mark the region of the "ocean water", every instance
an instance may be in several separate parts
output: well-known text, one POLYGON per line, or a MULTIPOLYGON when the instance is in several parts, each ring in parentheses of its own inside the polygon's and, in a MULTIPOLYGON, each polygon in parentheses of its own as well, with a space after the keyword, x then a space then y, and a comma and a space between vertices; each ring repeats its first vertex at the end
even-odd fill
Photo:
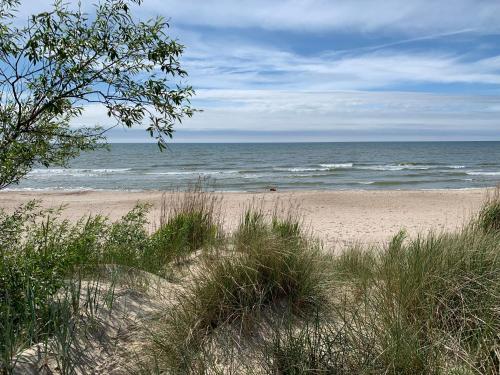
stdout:
POLYGON ((329 190, 352 189, 460 189, 494 186, 500 182, 500 142, 393 142, 387 143, 335 143, 215 144, 171 144, 168 150, 160 152, 155 144, 112 144, 110 151, 101 150, 84 154, 71 162, 69 168, 35 168, 20 184, 10 187, 17 190, 94 190, 133 190, 182 189, 200 176, 210 179, 217 190, 234 191, 261 191, 274 187, 279 190, 300 189, 329 190))

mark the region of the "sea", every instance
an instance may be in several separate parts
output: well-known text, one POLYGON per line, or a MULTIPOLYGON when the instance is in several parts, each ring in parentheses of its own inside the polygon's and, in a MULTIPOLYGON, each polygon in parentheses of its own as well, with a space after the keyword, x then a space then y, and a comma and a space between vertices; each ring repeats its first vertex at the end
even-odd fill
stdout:
POLYGON ((500 183, 500 142, 364 142, 357 143, 253 143, 172 144, 162 153, 155 144, 111 144, 109 149, 86 153, 71 161, 67 168, 49 167, 36 167, 17 185, 10 186, 10 190, 61 190, 66 191, 89 190, 121 190, 132 191, 185 189, 200 178, 206 181, 214 189, 224 191, 304 190, 339 190, 356 189, 363 190, 384 189, 411 190, 438 189, 465 189, 491 187, 500 183))

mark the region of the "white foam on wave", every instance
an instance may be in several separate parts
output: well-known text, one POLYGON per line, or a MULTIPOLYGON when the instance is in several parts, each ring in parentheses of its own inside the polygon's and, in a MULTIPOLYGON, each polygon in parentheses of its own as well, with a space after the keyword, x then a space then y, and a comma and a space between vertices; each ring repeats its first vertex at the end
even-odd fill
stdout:
POLYGON ((195 172, 177 171, 174 171, 170 172, 146 172, 145 175, 159 175, 157 176, 166 175, 187 175, 197 174, 199 173, 195 172))
MULTIPOLYGON (((331 169, 344 169, 351 168, 359 170, 389 171, 414 170, 427 170, 437 168, 440 166, 436 165, 428 165, 408 163, 393 164, 379 165, 356 165, 352 163, 342 163, 338 164, 320 164, 320 166, 325 167, 331 169)), ((443 168, 452 169, 462 169, 466 167, 463 165, 450 165, 443 168)))
POLYGON ((489 172, 487 171, 471 171, 466 173, 469 175, 490 176, 500 176, 500 171, 489 172))
POLYGON ((401 166, 391 165, 376 165, 372 166, 357 166, 356 169, 365 170, 384 171, 399 171, 404 169, 405 168, 401 166))
POLYGON ((370 165, 354 166, 355 169, 363 170, 386 171, 391 171, 412 170, 428 170, 437 167, 430 165, 422 165, 404 164, 394 165, 388 164, 390 165, 370 165))
POLYGON ((340 163, 338 164, 319 164, 319 167, 304 167, 282 168, 275 168, 273 169, 277 171, 294 172, 307 172, 328 171, 338 169, 346 169, 354 167, 352 163, 340 163))
POLYGON ((59 191, 68 192, 91 191, 100 191, 104 189, 98 189, 86 187, 66 187, 56 186, 52 186, 50 187, 37 188, 33 187, 23 187, 5 188, 4 191, 12 191, 14 192, 19 191, 24 192, 22 191, 31 192, 42 192, 59 191))
POLYGON ((330 169, 342 169, 351 168, 353 167, 353 163, 335 163, 331 164, 318 164, 322 167, 330 169))
POLYGON ((81 192, 139 192, 146 191, 143 189, 117 189, 105 188, 83 187, 71 187, 53 186, 48 187, 39 188, 31 187, 15 187, 2 189, 5 191, 20 192, 81 192))
MULTIPOLYGON (((283 168, 273 168, 278 171, 297 172, 304 172, 325 171, 329 171, 341 169, 370 170, 377 171, 390 171, 413 170, 427 170, 439 167, 436 165, 427 165, 403 164, 371 165, 356 165, 352 163, 334 163, 332 164, 319 164, 320 168, 316 167, 305 167, 283 168)), ((451 166, 447 168, 464 168, 464 166, 451 166)))
POLYGON ((237 177, 240 178, 246 179, 263 178, 272 177, 273 175, 274 174, 264 173, 254 173, 250 174, 243 174, 237 177))
POLYGON ((147 172, 144 174, 149 175, 156 175, 160 176, 165 175, 213 175, 230 174, 234 174, 238 173, 238 171, 232 170, 228 170, 226 171, 179 171, 157 172, 147 172))
POLYGON ((125 173, 131 170, 131 168, 101 168, 93 169, 71 168, 36 168, 28 173, 28 177, 35 178, 45 178, 55 176, 88 177, 119 173, 125 173))
POLYGON ((326 171, 330 169, 328 168, 324 167, 326 168, 292 168, 284 169, 284 171, 295 172, 300 172, 317 171, 326 171))
POLYGON ((322 171, 326 171, 329 169, 327 168, 318 168, 304 167, 284 168, 277 167, 272 169, 275 171, 284 172, 307 172, 322 171))

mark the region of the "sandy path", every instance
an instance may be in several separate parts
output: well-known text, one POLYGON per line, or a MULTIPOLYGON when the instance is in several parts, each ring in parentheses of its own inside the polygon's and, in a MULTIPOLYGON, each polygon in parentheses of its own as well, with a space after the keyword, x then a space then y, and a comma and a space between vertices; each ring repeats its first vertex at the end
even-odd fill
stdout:
MULTIPOLYGON (((292 201, 299 204, 307 222, 311 224, 314 232, 330 246, 339 246, 353 241, 374 242, 386 241, 401 228, 405 228, 411 236, 429 230, 452 230, 461 225, 479 208, 485 196, 485 189, 468 190, 391 191, 308 191, 253 193, 223 193, 223 207, 226 227, 231 230, 238 221, 243 208, 253 200, 263 200, 265 206, 271 207, 277 201, 287 202, 292 201)), ((44 206, 67 205, 63 215, 73 220, 89 213, 101 213, 116 219, 128 211, 139 201, 149 201, 155 206, 150 215, 153 221, 158 215, 158 207, 161 200, 162 192, 103 192, 99 191, 69 192, 0 192, 0 207, 10 210, 18 204, 33 199, 41 199, 44 206)))

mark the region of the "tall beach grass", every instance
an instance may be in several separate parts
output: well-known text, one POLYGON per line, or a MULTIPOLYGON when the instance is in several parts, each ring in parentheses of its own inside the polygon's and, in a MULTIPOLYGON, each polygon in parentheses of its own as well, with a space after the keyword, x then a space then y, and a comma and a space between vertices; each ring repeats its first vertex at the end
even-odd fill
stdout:
POLYGON ((148 323, 144 351, 129 358, 138 373, 209 374, 217 373, 302 374, 500 374, 500 259, 499 192, 492 193, 470 223, 450 233, 432 232, 409 238, 404 231, 395 234, 390 242, 380 245, 352 245, 334 257, 307 230, 298 211, 278 208, 266 212, 256 204, 245 210, 234 233, 224 233, 219 195, 204 192, 198 184, 187 192, 165 197, 162 203, 160 218, 151 232, 147 218, 149 205, 139 205, 114 224, 102 216, 85 217, 76 222, 62 221, 59 210, 43 210, 34 201, 10 213, 0 212, 0 373, 12 373, 23 351, 37 344, 54 358, 61 373, 74 373, 79 363, 72 350, 85 328, 104 306, 111 312, 118 280, 110 270, 132 270, 151 273, 160 278, 168 277, 171 270, 182 269, 184 276, 169 285, 171 297, 148 323))
MULTIPOLYGON (((216 259, 212 258, 202 264, 191 284, 184 293, 180 294, 177 303, 165 317, 159 332, 155 335, 156 347, 166 369, 180 373, 206 366, 206 349, 212 345, 214 336, 225 331, 237 332, 233 339, 237 341, 258 334, 260 324, 264 315, 276 313, 280 311, 292 311, 295 315, 304 316, 326 300, 326 278, 321 268, 320 244, 301 231, 299 218, 288 215, 281 217, 276 213, 269 216, 259 209, 253 207, 246 210, 236 231, 226 244, 226 248, 216 259)), ((232 350, 225 347, 223 351, 232 350)))
POLYGON ((33 345, 65 338, 58 351, 68 366, 69 339, 76 334, 73 322, 77 321, 80 310, 95 311, 104 296, 111 305, 113 293, 101 293, 99 281, 104 277, 106 285, 115 286, 109 280, 113 275, 113 265, 128 269, 143 270, 163 276, 172 261, 177 260, 202 247, 214 244, 221 236, 218 222, 216 200, 213 195, 202 192, 198 184, 178 197, 182 198, 176 204, 168 206, 171 211, 164 210, 157 231, 152 234, 148 231, 146 215, 151 206, 141 203, 115 223, 111 223, 103 215, 85 217, 75 223, 60 218, 61 210, 43 210, 35 200, 10 213, 0 210, 0 308, 0 373, 11 373, 15 368, 18 354, 33 345), (94 288, 82 291, 81 284, 94 288))

